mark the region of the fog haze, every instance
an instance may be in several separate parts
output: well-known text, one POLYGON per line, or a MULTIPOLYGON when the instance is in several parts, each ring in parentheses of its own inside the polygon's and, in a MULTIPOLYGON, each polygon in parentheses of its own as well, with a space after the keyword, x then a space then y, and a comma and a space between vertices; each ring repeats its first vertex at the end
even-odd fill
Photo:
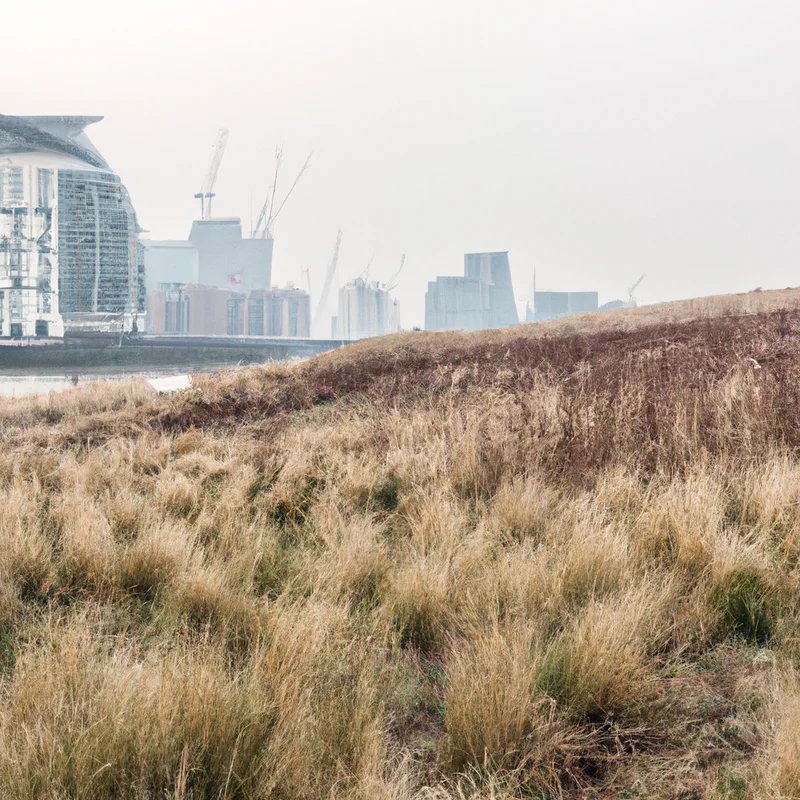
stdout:
POLYGON ((42 0, 2 5, 5 76, 0 93, 0 112, 8 114, 105 114, 105 120, 86 131, 129 189, 141 223, 156 238, 185 238, 199 207, 193 198, 206 172, 216 131, 224 125, 231 133, 216 188, 214 215, 242 217, 245 227, 257 212, 271 180, 275 144, 285 147, 281 182, 285 190, 312 149, 312 164, 276 223, 273 282, 301 281, 300 266, 310 266, 313 292, 318 294, 338 227, 344 230, 339 274, 343 281, 362 273, 374 253, 371 277, 387 280, 408 254, 398 289, 404 327, 422 324, 426 281, 439 274, 460 274, 465 251, 509 250, 517 295, 528 293, 534 266, 539 288, 599 291, 601 302, 622 296, 642 271, 649 275, 637 292, 640 304, 708 294, 797 285, 800 244, 800 110, 800 5, 787 2, 478 2, 471 0, 424 2, 218 2, 42 0))

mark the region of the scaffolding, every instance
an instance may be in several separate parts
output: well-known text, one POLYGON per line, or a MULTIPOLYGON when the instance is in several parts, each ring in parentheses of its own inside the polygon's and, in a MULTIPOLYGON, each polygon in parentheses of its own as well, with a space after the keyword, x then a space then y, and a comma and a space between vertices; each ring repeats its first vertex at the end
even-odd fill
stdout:
POLYGON ((54 199, 53 170, 20 165, 0 167, 0 335, 13 337, 61 335, 62 331, 54 282, 57 278, 57 260, 53 246, 52 225, 54 199))

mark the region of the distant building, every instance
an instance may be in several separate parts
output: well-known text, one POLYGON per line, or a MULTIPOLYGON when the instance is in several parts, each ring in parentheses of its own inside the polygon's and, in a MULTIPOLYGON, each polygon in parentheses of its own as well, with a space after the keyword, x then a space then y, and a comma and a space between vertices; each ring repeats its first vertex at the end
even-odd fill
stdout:
POLYGON ((159 334, 170 333, 201 335, 224 335, 228 333, 228 305, 232 293, 226 289, 192 284, 169 283, 162 284, 148 295, 148 313, 147 328, 150 332, 159 334))
POLYGON ((66 328, 131 328, 137 316, 144 312, 144 264, 138 242, 138 227, 135 213, 125 187, 83 131, 103 117, 69 116, 40 116, 18 117, 0 115, 0 330, 0 336, 61 336, 66 328))
POLYGON ((440 276, 428 284, 426 295, 425 328, 430 331, 453 330, 464 330, 468 331, 517 325, 519 321, 514 297, 508 256, 507 252, 464 254, 464 277, 440 276))
POLYGON ((270 291, 256 290, 252 291, 248 299, 248 310, 247 329, 248 335, 259 335, 281 337, 299 337, 308 338, 310 334, 310 297, 308 293, 291 285, 284 288, 273 287, 270 291))
MULTIPOLYGON (((194 220, 188 240, 142 241, 148 288, 151 297, 165 284, 173 285, 200 286, 206 290, 215 288, 226 293, 226 309, 224 315, 224 324, 216 317, 206 325, 217 333, 247 336, 249 328, 248 318, 250 307, 249 295, 253 294, 253 311, 258 318, 258 298, 270 287, 273 245, 273 238, 243 238, 240 218, 194 220)), ((161 311, 157 309, 149 315, 151 321, 160 318, 161 311)), ((200 311, 195 309, 193 326, 201 325, 196 318, 200 311)))
POLYGON ((248 292, 255 289, 268 289, 271 284, 271 275, 273 244, 273 238, 243 238, 240 218, 201 219, 193 222, 188 242, 196 249, 198 256, 198 280, 200 284, 222 287, 235 284, 243 291, 248 292))
POLYGON ((243 336, 247 334, 247 315, 248 307, 247 302, 248 298, 247 294, 240 292, 230 292, 228 297, 227 304, 226 335, 243 336))
POLYGON ((352 340, 400 332, 399 306, 387 290, 374 281, 368 281, 358 278, 350 282, 340 289, 338 311, 335 327, 335 337, 347 340, 352 340))
POLYGON ((575 314, 598 312, 598 292, 564 292, 536 291, 534 295, 534 309, 527 308, 526 322, 539 322, 575 314))
POLYGON ((448 276, 438 276, 435 281, 429 283, 425 298, 425 329, 430 331, 453 330, 475 331, 491 327, 491 288, 488 284, 476 279, 448 276))
POLYGON ((306 292, 292 287, 281 289, 276 287, 269 291, 255 290, 249 294, 222 288, 193 284, 163 283, 148 295, 148 331, 159 334, 172 333, 199 335, 267 336, 284 337, 308 337, 310 324, 310 298, 306 292))
POLYGON ((156 290, 160 284, 174 283, 191 284, 199 284, 199 257, 198 250, 187 240, 156 240, 140 239, 143 250, 147 291, 150 292, 156 290))

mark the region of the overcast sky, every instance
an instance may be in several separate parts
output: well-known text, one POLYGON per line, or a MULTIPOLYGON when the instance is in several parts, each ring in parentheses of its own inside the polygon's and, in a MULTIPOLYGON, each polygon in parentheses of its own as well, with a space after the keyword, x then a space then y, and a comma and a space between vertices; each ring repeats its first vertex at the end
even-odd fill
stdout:
POLYGON ((5 75, 0 85, 0 114, 105 114, 87 133, 128 186, 142 225, 156 238, 185 238, 199 207, 193 197, 203 180, 218 127, 231 130, 216 189, 214 216, 241 216, 248 226, 269 186, 276 143, 284 146, 283 184, 286 189, 312 148, 312 165, 277 221, 273 281, 301 280, 301 265, 309 264, 314 292, 319 291, 338 227, 344 230, 339 274, 344 280, 362 273, 374 253, 371 277, 387 280, 408 254, 398 293, 404 327, 423 324, 425 282, 438 274, 461 274, 465 251, 509 250, 516 295, 528 293, 534 266, 539 288, 600 291, 600 302, 622 296, 642 271, 648 274, 637 293, 640 303, 800 283, 800 3, 769 1, 525 0, 300 0, 135 0, 41 0, 0 3, 5 75))

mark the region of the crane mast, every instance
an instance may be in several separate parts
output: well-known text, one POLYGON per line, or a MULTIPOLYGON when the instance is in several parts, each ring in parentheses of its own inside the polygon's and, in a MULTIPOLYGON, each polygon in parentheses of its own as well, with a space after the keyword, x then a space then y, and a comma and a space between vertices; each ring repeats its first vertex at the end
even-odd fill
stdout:
POLYGON ((262 238, 266 238, 266 227, 262 233, 262 226, 267 219, 271 218, 272 214, 272 206, 274 203, 275 192, 277 185, 277 180, 282 158, 282 147, 276 147, 275 156, 275 171, 272 184, 269 188, 266 198, 259 214, 258 220, 251 233, 252 238, 256 238, 260 233, 262 238))
POLYGON ((252 234, 252 238, 274 238, 274 224, 280 212, 286 203, 300 179, 308 168, 313 152, 309 154, 302 168, 296 177, 285 197, 275 211, 277 179, 282 159, 282 148, 278 147, 276 151, 276 163, 273 183, 270 187, 252 234))
POLYGON ((399 281, 399 277, 402 271, 405 261, 406 257, 405 253, 401 255, 400 265, 397 271, 387 283, 385 286, 385 291, 390 291, 398 285, 399 281))
POLYGON ((633 294, 638 287, 644 279, 646 277, 646 273, 643 273, 639 278, 632 286, 628 287, 629 301, 627 301, 631 304, 635 304, 635 299, 633 294))
POLYGON ((321 315, 324 311, 330 291, 334 276, 336 272, 342 236, 342 231, 339 229, 331 260, 328 265, 322 290, 315 312, 312 324, 312 328, 317 328, 321 320, 321 315))
POLYGON ((211 200, 215 196, 214 189, 220 165, 226 148, 229 130, 225 128, 221 128, 218 132, 217 137, 212 154, 212 160, 207 174, 199 192, 194 195, 195 199, 200 199, 201 205, 201 219, 206 219, 211 218, 211 200))

